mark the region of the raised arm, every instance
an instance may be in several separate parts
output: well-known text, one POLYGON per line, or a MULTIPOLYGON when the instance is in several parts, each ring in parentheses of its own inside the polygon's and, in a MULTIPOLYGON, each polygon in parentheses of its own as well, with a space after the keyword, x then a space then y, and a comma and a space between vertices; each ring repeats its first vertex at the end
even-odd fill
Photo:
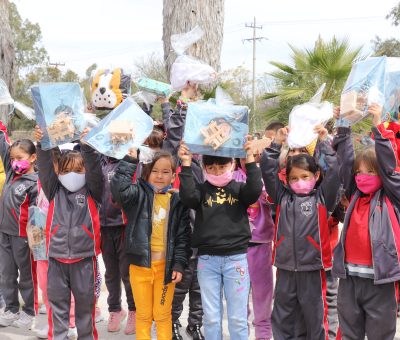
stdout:
POLYGON ((6 174, 10 172, 11 170, 11 165, 9 152, 10 142, 8 135, 6 126, 0 121, 0 156, 3 163, 4 169, 6 174))
POLYGON ((336 154, 335 152, 329 144, 330 143, 321 143, 320 148, 321 154, 323 154, 325 163, 327 168, 326 169, 322 182, 319 187, 319 190, 321 193, 328 211, 331 214, 335 209, 340 198, 339 195, 339 190, 341 186, 339 175, 339 167, 336 154))
POLYGON ((40 142, 38 142, 37 147, 37 161, 39 178, 45 195, 49 202, 53 199, 57 190, 59 183, 58 177, 54 170, 53 159, 51 150, 42 150, 40 142))
POLYGON ((81 152, 83 160, 84 160, 86 184, 93 198, 99 203, 102 201, 103 185, 103 181, 104 181, 101 164, 101 158, 100 154, 95 151, 92 147, 85 143, 81 143, 81 152))
POLYGON ((131 205, 134 204, 137 198, 138 190, 138 184, 133 184, 132 179, 137 167, 138 162, 138 158, 127 155, 121 160, 111 181, 110 186, 112 195, 114 201, 118 203, 124 208, 131 208, 131 205))
POLYGON ((333 141, 333 147, 336 152, 337 156, 337 160, 339 167, 339 177, 345 191, 346 199, 350 199, 356 188, 353 171, 354 159, 354 150, 353 143, 351 137, 351 129, 348 127, 339 127, 333 141))
POLYGON ((383 124, 379 124, 377 127, 373 127, 372 130, 375 140, 375 148, 379 169, 379 174, 381 178, 385 192, 392 202, 395 202, 396 206, 400 208, 400 166, 398 156, 397 147, 395 140, 394 131, 386 130, 383 124))

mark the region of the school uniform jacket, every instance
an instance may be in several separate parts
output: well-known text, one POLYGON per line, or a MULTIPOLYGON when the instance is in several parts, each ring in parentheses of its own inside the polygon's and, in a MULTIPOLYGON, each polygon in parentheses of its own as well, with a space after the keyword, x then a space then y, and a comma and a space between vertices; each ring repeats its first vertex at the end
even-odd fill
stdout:
POLYGON ((86 185, 81 189, 76 192, 70 192, 59 182, 58 177, 54 171, 51 150, 46 151, 42 150, 39 143, 37 149, 39 173, 40 181, 44 192, 50 203, 49 208, 46 225, 46 243, 48 256, 53 258, 68 259, 77 259, 91 257, 100 254, 100 223, 98 207, 102 200, 103 178, 99 155, 92 148, 87 145, 81 145, 81 151, 86 173, 86 185))
MULTIPOLYGON (((374 194, 370 202, 369 229, 371 244, 375 284, 383 284, 400 280, 400 227, 399 223, 400 217, 400 168, 397 157, 397 150, 394 133, 388 129, 387 131, 382 123, 377 128, 373 126, 372 130, 375 140, 375 147, 379 168, 379 175, 384 186, 374 194)), ((345 261, 345 242, 351 215, 357 200, 362 194, 356 187, 353 170, 354 152, 349 128, 339 128, 334 143, 340 162, 340 173, 344 183, 347 197, 351 200, 346 215, 339 243, 334 251, 334 260, 332 273, 339 278, 346 278, 345 261)))
POLYGON ((100 221, 101 227, 110 227, 125 226, 127 222, 126 216, 122 208, 118 203, 113 200, 111 191, 110 186, 111 180, 115 174, 117 168, 120 162, 121 161, 112 159, 106 157, 102 157, 101 161, 104 180, 104 185, 103 190, 102 201, 100 211, 100 221))
POLYGON ((336 207, 340 185, 337 160, 335 153, 328 143, 321 143, 321 151, 324 155, 324 161, 326 165, 326 171, 320 185, 307 195, 296 194, 286 185, 281 182, 278 175, 279 165, 280 145, 272 143, 270 148, 264 150, 261 161, 261 169, 267 193, 277 205, 276 212, 273 258, 273 264, 278 268, 291 271, 310 271, 324 269, 330 269, 332 265, 328 223, 328 217, 336 207))
POLYGON ((0 200, 0 231, 9 235, 24 237, 27 237, 26 230, 28 219, 28 209, 30 205, 35 205, 37 196, 37 183, 38 177, 37 173, 18 175, 12 170, 10 156, 10 146, 6 128, 0 121, 0 153, 6 174, 6 180, 2 192, 0 200))

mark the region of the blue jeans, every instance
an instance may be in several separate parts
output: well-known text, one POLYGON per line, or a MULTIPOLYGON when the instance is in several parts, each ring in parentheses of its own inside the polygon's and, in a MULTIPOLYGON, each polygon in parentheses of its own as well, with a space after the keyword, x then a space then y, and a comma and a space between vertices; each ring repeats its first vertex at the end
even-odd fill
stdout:
POLYGON ((205 339, 210 340, 218 340, 222 339, 222 321, 223 313, 222 292, 224 293, 226 300, 228 316, 228 326, 231 340, 248 340, 247 306, 249 294, 250 282, 248 271, 247 254, 240 254, 229 256, 211 256, 205 255, 199 256, 198 265, 198 279, 200 286, 204 317, 203 321, 204 325, 205 339))

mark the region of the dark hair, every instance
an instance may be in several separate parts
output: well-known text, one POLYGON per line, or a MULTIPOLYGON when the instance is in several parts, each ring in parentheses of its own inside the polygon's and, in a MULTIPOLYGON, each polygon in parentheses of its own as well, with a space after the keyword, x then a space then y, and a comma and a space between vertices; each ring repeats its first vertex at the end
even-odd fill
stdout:
POLYGON ((36 148, 34 144, 31 140, 27 139, 19 139, 21 140, 17 140, 11 145, 10 150, 14 148, 19 148, 23 150, 26 153, 30 155, 35 154, 36 152, 36 148))
POLYGON ((72 168, 76 166, 79 167, 84 167, 84 162, 82 156, 80 152, 75 150, 70 150, 66 151, 62 151, 61 154, 58 164, 60 165, 58 167, 59 173, 63 173, 67 168, 72 167, 72 168))
POLYGON ((265 131, 272 130, 276 132, 280 129, 285 127, 286 126, 282 123, 278 121, 273 121, 269 123, 265 129, 265 131))
POLYGON ((169 160, 171 164, 172 172, 173 173, 175 173, 176 169, 176 164, 175 160, 171 154, 172 153, 170 153, 166 151, 160 151, 155 153, 152 162, 147 164, 143 164, 142 172, 140 177, 146 181, 148 181, 149 178, 152 170, 156 162, 162 158, 165 158, 169 160))
POLYGON ((203 155, 202 158, 202 162, 204 166, 207 166, 215 164, 220 165, 224 165, 230 163, 228 162, 233 162, 233 158, 216 156, 203 155))
POLYGON ((288 158, 286 166, 286 175, 288 179, 290 174, 290 173, 293 167, 299 168, 303 170, 309 171, 315 174, 320 170, 314 158, 308 154, 300 154, 288 158))
POLYGON ((153 128, 152 132, 151 133, 144 142, 144 144, 149 146, 151 148, 162 148, 164 138, 164 134, 162 130, 159 128, 153 128))
POLYGON ((353 169, 354 173, 358 170, 362 162, 363 163, 370 169, 372 169, 377 173, 379 173, 378 161, 377 160, 375 149, 374 147, 369 147, 367 148, 362 150, 358 152, 355 158, 354 165, 353 169))

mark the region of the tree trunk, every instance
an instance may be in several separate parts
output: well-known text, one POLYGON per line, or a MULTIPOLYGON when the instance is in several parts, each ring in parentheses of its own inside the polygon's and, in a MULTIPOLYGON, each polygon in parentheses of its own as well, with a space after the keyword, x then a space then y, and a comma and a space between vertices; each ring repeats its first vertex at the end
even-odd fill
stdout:
MULTIPOLYGON (((8 0, 0 0, 0 78, 4 80, 8 87, 11 94, 13 94, 15 83, 16 68, 15 59, 15 52, 12 32, 9 21, 9 4, 8 0)), ((0 107, 0 119, 5 123, 7 123, 9 118, 7 114, 11 108, 4 107, 0 107)))
POLYGON ((170 73, 171 64, 175 61, 176 56, 171 46, 171 35, 179 33, 184 33, 189 31, 197 25, 201 27, 204 32, 203 38, 186 52, 191 55, 211 65, 216 71, 220 71, 220 58, 223 38, 224 14, 224 0, 163 0, 163 35, 164 55, 168 76, 170 73))

